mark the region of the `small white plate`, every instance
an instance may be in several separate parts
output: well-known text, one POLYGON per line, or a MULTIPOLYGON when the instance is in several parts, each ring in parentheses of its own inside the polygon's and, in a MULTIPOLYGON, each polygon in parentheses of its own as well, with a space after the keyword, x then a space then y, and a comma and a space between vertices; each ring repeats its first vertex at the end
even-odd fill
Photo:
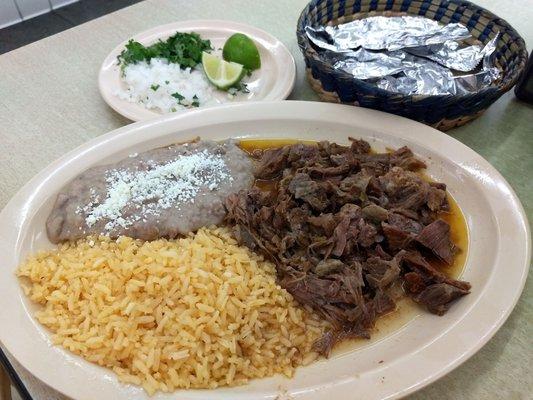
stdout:
POLYGON ((509 315, 520 295, 528 272, 531 247, 529 227, 523 208, 509 184, 486 160, 453 138, 427 126, 404 118, 369 109, 314 102, 283 101, 233 104, 165 116, 157 119, 131 124, 87 142, 47 167, 20 190, 0 214, 0 342, 30 372, 48 385, 74 399, 155 400, 246 400, 303 399, 308 400, 361 398, 367 400, 400 398, 439 378, 469 358, 491 338, 509 315), (469 234, 466 265, 461 278, 472 283, 472 292, 456 303, 442 318, 418 309, 399 329, 373 335, 372 339, 357 348, 346 346, 331 357, 298 369, 292 380, 279 376, 255 380, 244 386, 211 390, 179 390, 171 394, 158 393, 150 399, 141 388, 120 383, 111 371, 90 363, 50 343, 50 333, 34 319, 35 305, 26 298, 15 275, 16 268, 29 254, 52 246, 46 236, 45 223, 59 189, 89 167, 117 161, 130 154, 198 137, 217 140, 229 138, 287 138, 309 140, 327 140, 346 144, 349 136, 366 138, 377 151, 407 145, 428 164, 428 176, 445 183, 465 215, 469 234))
MULTIPOLYGON (((130 120, 137 121, 150 119, 163 115, 160 111, 147 109, 142 105, 126 101, 116 96, 117 91, 126 87, 120 77, 120 68, 117 63, 117 57, 122 51, 129 40, 133 39, 145 45, 151 44, 160 39, 164 40, 177 32, 196 32, 204 39, 209 39, 215 49, 221 48, 229 36, 238 32, 248 35, 257 45, 261 59, 261 68, 253 72, 251 76, 244 79, 251 93, 246 94, 239 94, 230 102, 255 101, 269 101, 286 99, 292 91, 294 86, 296 69, 294 60, 291 54, 282 42, 263 30, 245 24, 224 20, 191 20, 162 25, 138 34, 120 44, 106 57, 99 72, 98 83, 101 95, 107 104, 117 112, 130 120)), ((215 97, 219 103, 227 96, 226 92, 216 91, 215 97)), ((190 110, 179 110, 178 113, 190 110)))

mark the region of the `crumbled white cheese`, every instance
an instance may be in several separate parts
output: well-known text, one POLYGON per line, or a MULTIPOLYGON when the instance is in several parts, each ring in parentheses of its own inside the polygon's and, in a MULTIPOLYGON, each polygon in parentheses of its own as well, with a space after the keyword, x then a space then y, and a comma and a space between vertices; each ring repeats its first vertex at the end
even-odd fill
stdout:
POLYGON ((89 227, 101 220, 106 220, 105 230, 110 231, 120 226, 125 228, 142 219, 147 215, 160 215, 162 210, 172 207, 178 208, 182 203, 193 203, 196 196, 202 187, 212 191, 217 189, 222 182, 233 180, 222 157, 204 150, 194 153, 179 156, 174 160, 165 164, 157 164, 153 161, 148 163, 152 169, 142 171, 120 170, 111 170, 106 174, 107 192, 107 198, 101 203, 93 200, 81 209, 76 209, 77 213, 85 212, 85 222, 89 227), (123 212, 126 207, 138 208, 141 212, 134 215, 123 216, 123 212))

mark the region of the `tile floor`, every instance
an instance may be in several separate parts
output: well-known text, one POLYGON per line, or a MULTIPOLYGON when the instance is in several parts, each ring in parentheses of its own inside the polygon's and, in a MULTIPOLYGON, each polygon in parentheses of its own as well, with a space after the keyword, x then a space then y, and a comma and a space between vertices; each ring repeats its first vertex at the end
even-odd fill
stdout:
POLYGON ((80 0, 80 1, 53 11, 6 28, 0 29, 0 55, 17 48, 60 32, 93 19, 141 1, 142 0, 80 0))

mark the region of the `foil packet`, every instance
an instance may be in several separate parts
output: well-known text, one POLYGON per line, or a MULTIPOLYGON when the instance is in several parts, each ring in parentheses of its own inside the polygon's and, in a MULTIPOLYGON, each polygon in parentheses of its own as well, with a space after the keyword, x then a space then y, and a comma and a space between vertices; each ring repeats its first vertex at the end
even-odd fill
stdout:
POLYGON ((310 40, 320 47, 320 43, 326 42, 330 50, 342 51, 361 47, 371 50, 398 50, 403 48, 442 43, 450 39, 458 40, 470 37, 470 33, 466 27, 458 23, 454 23, 443 26, 436 21, 426 18, 409 16, 391 17, 375 16, 338 25, 314 28, 310 26, 306 27, 306 32, 310 40))
POLYGON ((491 84, 499 75, 499 70, 496 68, 492 68, 472 74, 454 76, 447 70, 438 65, 433 63, 434 68, 428 68, 424 71, 417 69, 407 70, 404 74, 397 76, 387 76, 377 81, 376 84, 379 88, 393 92, 408 95, 416 94, 431 95, 455 95, 471 93, 491 84))
POLYGON ((440 44, 427 46, 423 46, 407 49, 409 53, 420 57, 424 57, 434 61, 448 68, 458 71, 467 72, 476 68, 486 55, 492 54, 496 49, 496 44, 499 34, 492 39, 483 47, 478 45, 474 45, 463 47, 457 42, 450 40, 440 44))
POLYGON ((385 90, 405 94, 442 95, 453 95, 474 92, 490 84, 499 77, 499 70, 494 66, 492 58, 499 34, 484 46, 464 44, 463 40, 471 37, 466 27, 457 23, 444 26, 435 21, 422 17, 405 16, 395 17, 383 17, 379 16, 358 20, 345 24, 315 28, 306 26, 306 34, 317 49, 321 57, 332 64, 334 68, 344 70, 359 79, 366 80, 385 90))

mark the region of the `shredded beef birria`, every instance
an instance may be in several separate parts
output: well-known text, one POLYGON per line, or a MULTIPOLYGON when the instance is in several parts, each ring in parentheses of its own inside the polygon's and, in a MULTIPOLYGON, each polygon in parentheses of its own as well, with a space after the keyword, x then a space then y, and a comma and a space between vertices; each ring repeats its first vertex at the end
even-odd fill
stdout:
POLYGON ((316 343, 316 350, 327 356, 336 342, 347 338, 368 337, 377 317, 395 309, 395 299, 404 291, 416 302, 425 306, 430 312, 441 315, 447 311, 453 301, 469 292, 470 283, 449 278, 430 263, 436 259, 451 265, 456 249, 450 238, 449 224, 438 217, 440 212, 449 211, 445 184, 425 181, 415 172, 426 168, 425 163, 415 157, 409 148, 403 147, 391 153, 374 154, 366 141, 352 139, 349 147, 322 141, 318 146, 297 144, 257 152, 256 180, 276 180, 272 190, 262 190, 257 186, 230 196, 226 202, 228 222, 234 226, 236 238, 252 249, 259 251, 276 263, 280 284, 302 304, 311 306, 332 324, 333 328, 316 343))

